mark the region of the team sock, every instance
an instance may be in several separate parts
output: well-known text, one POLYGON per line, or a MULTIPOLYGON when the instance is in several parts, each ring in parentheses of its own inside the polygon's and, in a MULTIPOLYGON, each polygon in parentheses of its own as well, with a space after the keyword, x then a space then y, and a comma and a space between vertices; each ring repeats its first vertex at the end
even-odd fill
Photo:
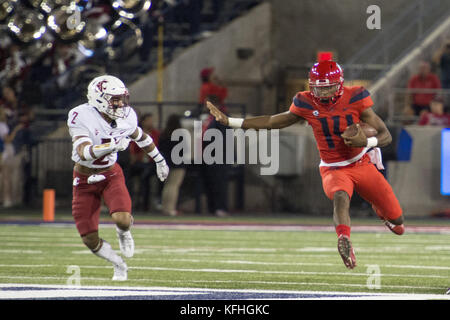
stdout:
POLYGON ((338 237, 342 235, 344 235, 350 238, 351 228, 352 227, 342 224, 340 224, 335 227, 338 237))
POLYGON ((101 240, 101 247, 97 251, 93 251, 94 254, 116 265, 120 265, 124 262, 122 258, 113 250, 110 244, 106 241, 102 239, 101 240))

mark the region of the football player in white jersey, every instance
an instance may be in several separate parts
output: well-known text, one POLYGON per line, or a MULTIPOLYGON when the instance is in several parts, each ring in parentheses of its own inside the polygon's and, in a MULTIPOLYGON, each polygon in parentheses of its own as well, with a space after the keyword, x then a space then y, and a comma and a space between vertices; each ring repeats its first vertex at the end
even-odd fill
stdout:
POLYGON ((153 158, 156 164, 158 177, 162 182, 168 177, 169 169, 165 160, 156 147, 151 137, 142 131, 138 124, 136 113, 128 104, 129 96, 128 91, 121 79, 108 75, 103 75, 92 80, 88 86, 87 103, 77 106, 69 111, 67 123, 73 144, 72 159, 75 163, 73 174, 73 189, 72 212, 77 228, 83 242, 94 254, 111 262, 114 267, 114 275, 112 280, 123 281, 128 279, 127 266, 123 258, 114 251, 109 243, 99 237, 98 230, 99 218, 102 198, 109 209, 110 215, 115 223, 121 252, 124 257, 132 257, 134 253, 134 242, 130 230, 133 220, 131 213, 131 199, 125 184, 125 180, 122 169, 117 162, 117 152, 125 150, 132 139, 137 145, 153 158))

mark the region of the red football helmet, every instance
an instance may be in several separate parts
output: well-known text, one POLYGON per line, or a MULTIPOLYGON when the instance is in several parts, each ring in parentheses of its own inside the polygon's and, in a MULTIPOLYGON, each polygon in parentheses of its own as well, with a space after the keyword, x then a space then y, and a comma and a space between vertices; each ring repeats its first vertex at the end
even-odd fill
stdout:
POLYGON ((309 83, 311 94, 316 102, 322 105, 328 105, 336 102, 339 97, 343 94, 343 85, 344 81, 342 68, 335 61, 321 61, 314 64, 309 73, 309 83))

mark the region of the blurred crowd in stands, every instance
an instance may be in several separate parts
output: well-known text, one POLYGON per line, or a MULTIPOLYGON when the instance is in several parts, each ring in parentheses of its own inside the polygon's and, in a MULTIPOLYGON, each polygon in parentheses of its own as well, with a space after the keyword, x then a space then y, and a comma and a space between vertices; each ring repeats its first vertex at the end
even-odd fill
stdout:
POLYGON ((431 62, 423 60, 419 63, 417 74, 412 75, 408 81, 407 88, 413 91, 406 95, 404 113, 407 115, 413 115, 419 118, 417 122, 420 125, 427 125, 450 126, 450 92, 444 90, 450 90, 450 41, 445 41, 440 49, 435 53, 431 62))

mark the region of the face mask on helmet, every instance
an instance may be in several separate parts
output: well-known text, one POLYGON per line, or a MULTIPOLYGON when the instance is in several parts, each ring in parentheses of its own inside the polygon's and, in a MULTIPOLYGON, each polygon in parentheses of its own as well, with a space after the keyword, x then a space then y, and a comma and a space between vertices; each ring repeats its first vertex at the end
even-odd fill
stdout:
POLYGON ((108 103, 108 108, 106 112, 108 116, 112 118, 113 119, 124 118, 125 116, 126 108, 128 107, 129 103, 129 96, 128 94, 116 95, 104 94, 104 99, 109 102, 108 103))
POLYGON ((88 87, 88 100, 91 105, 97 108, 97 110, 106 115, 113 120, 126 117, 129 111, 129 97, 128 90, 120 79, 112 76, 104 76, 93 79, 88 87))
POLYGON ((336 85, 322 86, 312 86, 312 90, 313 94, 316 98, 323 99, 328 99, 334 97, 339 89, 340 84, 334 84, 336 85))

